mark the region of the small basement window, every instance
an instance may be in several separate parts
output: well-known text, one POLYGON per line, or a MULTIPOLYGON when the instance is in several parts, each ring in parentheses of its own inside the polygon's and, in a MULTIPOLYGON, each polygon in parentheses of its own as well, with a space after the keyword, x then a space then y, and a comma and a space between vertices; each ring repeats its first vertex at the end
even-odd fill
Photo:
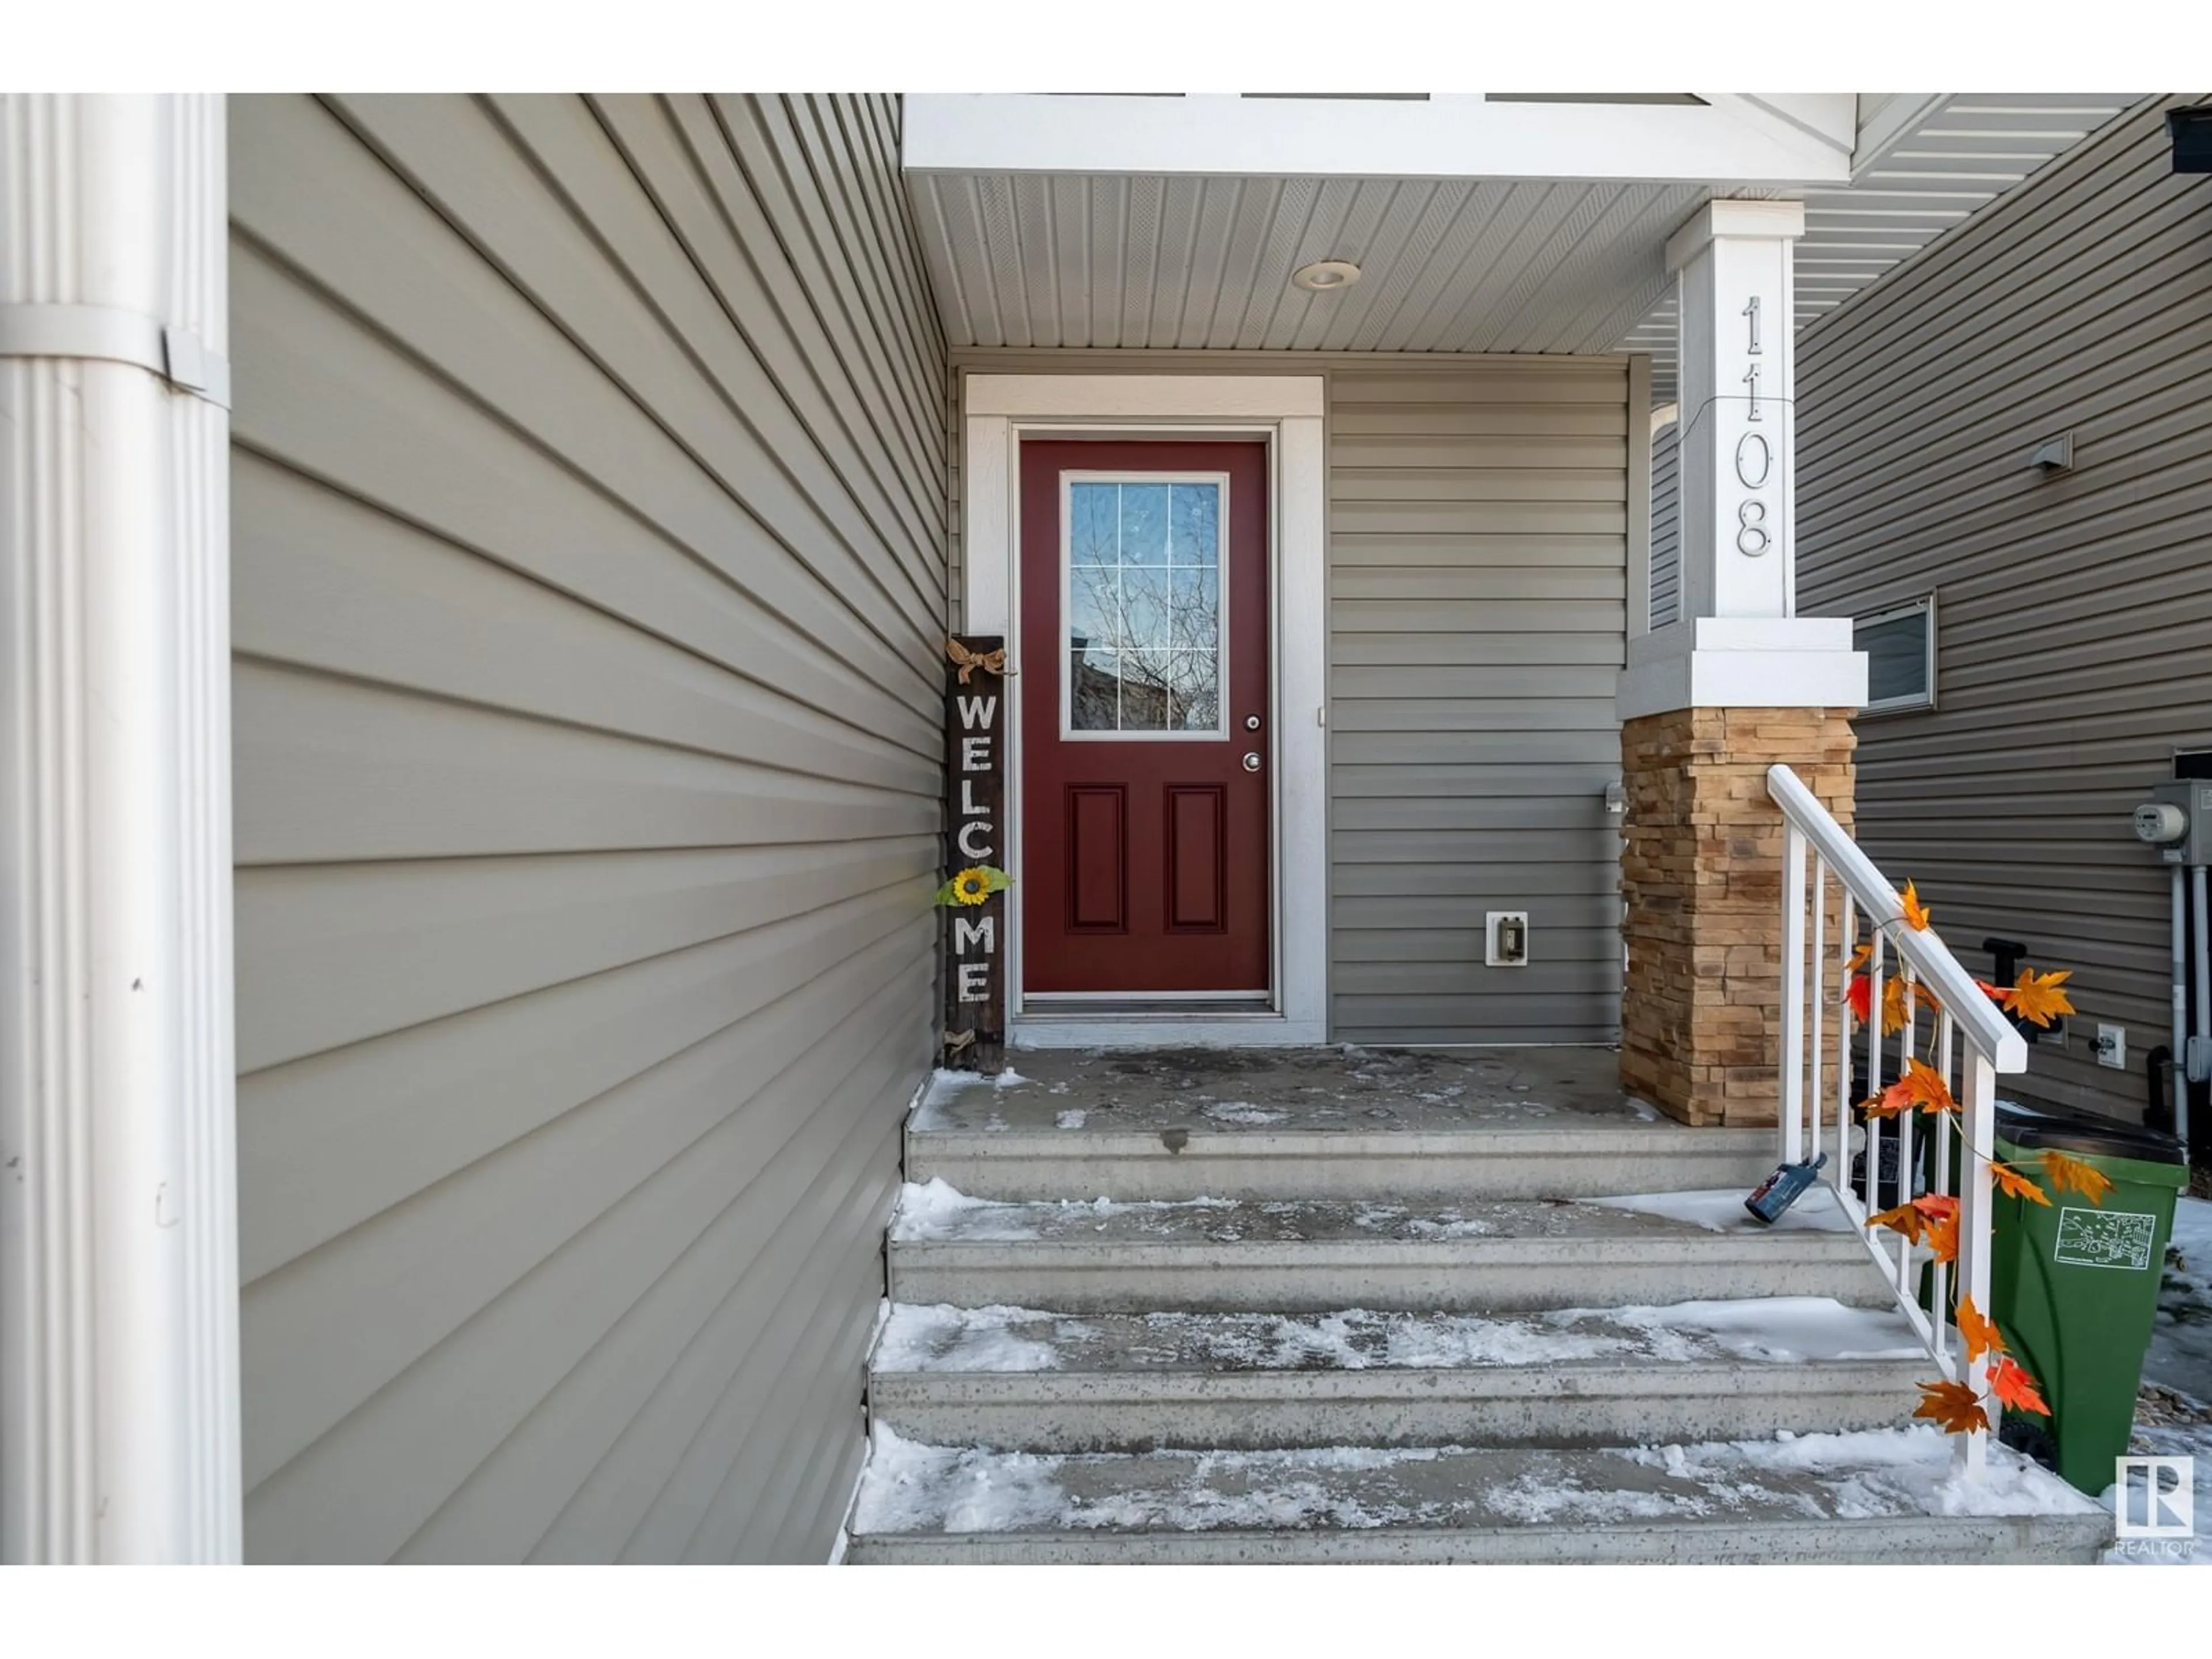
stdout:
POLYGON ((1888 608, 1856 620, 1854 647, 1869 654, 1869 700, 1862 713, 1877 714, 1932 708, 1936 706, 1936 602, 1932 593, 1900 605, 1888 608))

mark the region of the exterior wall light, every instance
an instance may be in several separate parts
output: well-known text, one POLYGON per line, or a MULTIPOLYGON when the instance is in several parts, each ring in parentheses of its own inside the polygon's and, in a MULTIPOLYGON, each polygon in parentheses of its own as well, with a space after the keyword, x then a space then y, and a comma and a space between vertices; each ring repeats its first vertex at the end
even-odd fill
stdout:
POLYGON ((1361 275, 1360 268, 1352 262, 1338 259, 1325 259, 1308 264, 1294 272, 1291 279, 1294 286, 1312 292, 1330 292, 1349 288, 1358 282, 1361 275))

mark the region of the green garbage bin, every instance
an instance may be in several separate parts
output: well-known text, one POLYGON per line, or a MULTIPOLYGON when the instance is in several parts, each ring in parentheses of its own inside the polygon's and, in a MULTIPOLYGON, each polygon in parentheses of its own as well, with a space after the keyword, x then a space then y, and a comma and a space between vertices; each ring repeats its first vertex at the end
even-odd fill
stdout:
POLYGON ((2123 1121, 2001 1103, 1996 1116, 1996 1152, 1999 1159, 2033 1173, 2039 1153, 2058 1150, 2095 1167, 2113 1183, 2099 1205, 2075 1192, 2050 1192, 2050 1206, 2000 1195, 1996 1205, 1990 1313, 2013 1355, 2036 1379, 2053 1415, 2006 1413, 2004 1439, 2044 1456, 2069 1484, 2093 1496, 2113 1484, 2116 1456, 2126 1451, 2179 1191, 2188 1180, 2185 1154, 2174 1137, 2123 1121))

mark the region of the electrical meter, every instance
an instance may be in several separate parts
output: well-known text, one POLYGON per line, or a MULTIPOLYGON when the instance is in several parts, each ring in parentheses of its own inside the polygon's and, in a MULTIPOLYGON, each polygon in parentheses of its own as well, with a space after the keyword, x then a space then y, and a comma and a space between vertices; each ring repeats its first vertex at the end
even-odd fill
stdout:
POLYGON ((2131 822, 2137 838, 2159 850, 2163 862, 2191 866, 2212 865, 2212 781, 2177 781, 2156 784, 2150 799, 2136 807, 2131 822))

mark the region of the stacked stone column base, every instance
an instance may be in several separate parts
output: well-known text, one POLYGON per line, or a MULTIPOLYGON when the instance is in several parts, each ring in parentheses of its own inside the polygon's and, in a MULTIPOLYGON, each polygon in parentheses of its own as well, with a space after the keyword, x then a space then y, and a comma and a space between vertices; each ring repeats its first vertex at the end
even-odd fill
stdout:
POLYGON ((1778 1122, 1784 818, 1765 792, 1766 769, 1787 763, 1848 830, 1852 826, 1854 740, 1847 709, 1687 708, 1631 720, 1623 727, 1625 931, 1629 951, 1620 1066, 1624 1089, 1683 1122, 1696 1125, 1771 1126, 1778 1122))

